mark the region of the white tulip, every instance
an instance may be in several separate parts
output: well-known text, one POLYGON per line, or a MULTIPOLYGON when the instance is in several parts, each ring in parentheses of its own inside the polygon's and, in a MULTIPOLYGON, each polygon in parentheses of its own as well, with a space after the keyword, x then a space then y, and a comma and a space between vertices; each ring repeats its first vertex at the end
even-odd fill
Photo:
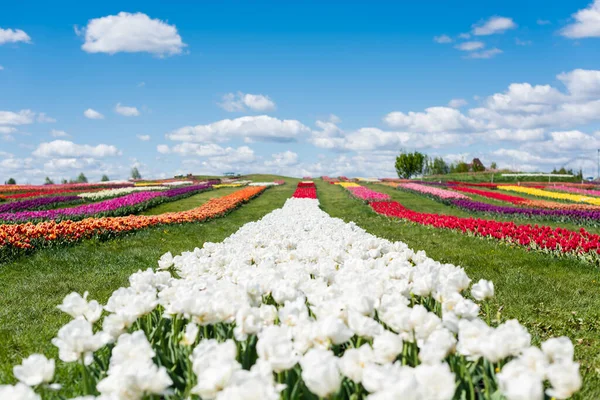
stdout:
POLYGON ((18 383, 15 385, 0 385, 0 399, 13 400, 41 400, 40 395, 36 394, 30 387, 22 383, 18 383))
POLYGON ((552 387, 545 392, 552 397, 558 399, 568 399, 582 387, 582 380, 579 371, 579 363, 566 363, 556 363, 549 366, 547 370, 547 377, 552 387))
POLYGON ((474 298, 479 301, 483 301, 494 297, 494 286, 493 282, 481 279, 478 283, 474 284, 471 289, 471 293, 474 298))
POLYGON ((362 381, 363 372, 368 363, 372 362, 375 357, 371 348, 368 344, 366 344, 357 349, 353 348, 347 349, 339 360, 338 364, 342 374, 358 384, 362 381))
POLYGON ((318 349, 311 349, 304 355, 300 361, 302 369, 302 379, 311 392, 321 397, 326 397, 337 392, 340 389, 342 378, 338 367, 336 358, 332 352, 328 350, 318 349))
POLYGON ((558 337, 549 339, 542 343, 541 347, 543 352, 551 363, 569 363, 573 361, 574 351, 574 347, 570 339, 566 337, 558 337))
POLYGON ((374 360, 381 364, 389 363, 393 362, 402 351, 403 349, 403 342, 400 336, 389 331, 385 330, 380 334, 374 337, 373 346, 374 360))
POLYGON ((29 386, 36 386, 45 383, 49 383, 53 380, 55 368, 54 358, 49 360, 44 356, 40 354, 33 354, 22 361, 21 365, 15 366, 13 369, 14 376, 23 383, 29 386))
POLYGON ((453 398, 455 390, 455 377, 446 363, 439 363, 441 364, 427 365, 420 365, 415 368, 415 377, 418 384, 418 391, 423 399, 434 400, 450 400, 453 398))

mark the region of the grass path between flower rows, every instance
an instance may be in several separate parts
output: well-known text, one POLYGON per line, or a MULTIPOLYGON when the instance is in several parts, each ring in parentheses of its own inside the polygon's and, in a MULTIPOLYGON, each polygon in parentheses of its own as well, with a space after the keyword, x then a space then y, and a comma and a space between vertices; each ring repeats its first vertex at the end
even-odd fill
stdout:
MULTIPOLYGON (((205 241, 220 242, 246 223, 257 220, 275 208, 280 208, 293 193, 298 180, 286 177, 286 184, 268 189, 261 195, 222 218, 217 218, 206 222, 149 228, 117 239, 106 241, 89 240, 69 247, 60 247, 45 249, 0 266, 0 384, 13 381, 12 366, 31 353, 43 353, 49 357, 57 357, 57 350, 50 342, 62 325, 69 321, 70 317, 55 308, 68 293, 75 291, 81 293, 89 290, 90 298, 105 303, 111 293, 119 287, 128 285, 128 276, 140 269, 155 268, 159 257, 167 251, 177 254, 202 246, 205 241)), ((197 198, 198 205, 217 195, 221 196, 229 193, 225 189, 200 194, 206 196, 197 198)), ((68 381, 66 375, 75 371, 58 362, 59 380, 68 381)), ((253 179, 258 181, 273 180, 267 176, 258 176, 253 179)))
MULTIPOLYGON (((438 261, 462 266, 473 281, 484 279, 492 280, 496 287, 495 309, 502 307, 500 317, 504 320, 516 318, 528 328, 536 345, 552 336, 568 336, 575 343, 576 359, 582 363, 581 371, 584 378, 584 386, 578 399, 591 399, 600 398, 600 270, 589 264, 568 258, 556 258, 495 242, 468 236, 460 233, 416 225, 378 215, 373 212, 367 204, 350 197, 349 193, 339 186, 317 181, 317 193, 323 210, 348 222, 353 221, 374 235, 394 241, 403 241, 416 250, 425 250, 429 256, 438 261)), ((391 194, 393 198, 414 211, 439 213, 442 208, 446 215, 470 216, 467 212, 447 206, 426 198, 374 184, 371 189, 391 194)))

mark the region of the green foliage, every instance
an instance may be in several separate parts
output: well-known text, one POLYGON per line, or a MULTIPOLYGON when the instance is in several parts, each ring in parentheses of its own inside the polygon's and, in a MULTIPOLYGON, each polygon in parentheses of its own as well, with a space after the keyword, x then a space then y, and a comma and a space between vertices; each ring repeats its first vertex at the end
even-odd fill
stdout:
POLYGON ((68 183, 67 179, 63 178, 61 181, 62 184, 67 184, 68 183))
POLYGON ((137 167, 133 167, 131 171, 131 178, 134 179, 141 179, 142 177, 137 167))
POLYGON ((10 185, 16 185, 16 183, 17 183, 15 179, 11 177, 11 178, 8 179, 5 183, 5 184, 10 185))
POLYGON ((456 164, 454 171, 451 172, 462 173, 469 172, 469 165, 463 161, 461 161, 456 164))
POLYGON ((415 175, 422 173, 425 165, 426 157, 425 155, 419 152, 407 153, 409 152, 402 152, 396 159, 395 168, 399 177, 402 178, 408 179, 415 175))
POLYGON ((496 162, 492 162, 490 165, 490 169, 495 169, 493 170, 497 169, 497 164, 496 162))
POLYGON ((474 158, 472 161, 471 168, 473 172, 481 172, 486 170, 485 166, 483 164, 479 159, 480 158, 474 158))
POLYGON ((447 174, 451 171, 450 170, 449 166, 442 157, 435 157, 431 163, 430 164, 430 173, 434 175, 440 175, 447 174))
POLYGON ((79 183, 87 183, 88 181, 87 177, 85 176, 83 172, 82 173, 81 172, 77 178, 76 182, 79 183))
POLYGON ((46 177, 45 180, 44 184, 47 185, 54 184, 54 181, 48 177, 46 177))
POLYGON ((102 174, 101 182, 106 182, 110 180, 108 176, 105 173, 103 176, 102 174))

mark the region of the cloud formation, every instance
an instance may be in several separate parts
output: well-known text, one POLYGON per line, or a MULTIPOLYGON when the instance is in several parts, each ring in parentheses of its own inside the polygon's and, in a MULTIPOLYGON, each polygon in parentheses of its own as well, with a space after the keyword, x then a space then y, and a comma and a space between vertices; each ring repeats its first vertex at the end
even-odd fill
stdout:
POLYGON ((133 53, 138 52, 145 52, 163 57, 182 53, 186 46, 174 25, 170 25, 158 19, 151 19, 147 14, 121 12, 118 14, 90 20, 85 28, 78 33, 85 35, 85 41, 81 48, 88 53, 100 53, 115 54, 121 52, 133 53))

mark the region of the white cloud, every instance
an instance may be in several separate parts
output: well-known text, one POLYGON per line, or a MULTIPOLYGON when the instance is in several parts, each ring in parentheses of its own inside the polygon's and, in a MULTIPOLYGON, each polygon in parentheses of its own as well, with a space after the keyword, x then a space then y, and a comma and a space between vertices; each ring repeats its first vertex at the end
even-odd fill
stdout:
POLYGON ((135 107, 125 106, 118 103, 115 107, 115 112, 121 115, 129 117, 137 116, 141 115, 140 114, 139 110, 135 107))
POLYGON ((458 38, 461 39, 470 39, 471 35, 468 33, 462 33, 458 35, 458 38))
POLYGON ((508 129, 505 128, 501 129, 491 130, 489 133, 489 139, 500 140, 513 141, 520 142, 535 141, 543 139, 545 136, 545 130, 541 128, 533 129, 508 129))
POLYGON ((90 108, 88 108, 88 109, 84 111, 84 116, 89 119, 104 119, 104 115, 90 108))
POLYGON ((0 67, 0 71, 4 70, 4 68, 1 64, 0 67))
POLYGON ((535 22, 539 25, 547 25, 551 24, 551 21, 547 20, 539 19, 535 22))
POLYGON ((384 120, 390 127, 404 129, 413 132, 440 133, 450 131, 471 131, 483 129, 486 125, 474 119, 465 116, 458 110, 447 107, 431 107, 422 112, 409 112, 406 114, 402 112, 392 112, 386 115, 384 120))
POLYGON ((266 161, 265 164, 267 166, 280 167, 284 167, 298 164, 298 154, 289 150, 281 153, 272 154, 272 161, 266 161))
POLYGON ((186 142, 174 146, 167 151, 165 146, 158 150, 163 154, 170 153, 174 153, 183 156, 192 156, 205 157, 214 162, 229 162, 227 163, 242 162, 247 163, 255 160, 255 155, 253 150, 247 146, 242 146, 237 148, 229 147, 222 147, 216 144, 203 144, 186 142))
POLYGON ((44 113, 39 113, 37 117, 37 122, 44 123, 52 123, 56 122, 56 119, 48 116, 44 113))
POLYGON ((26 109, 18 112, 4 111, 0 111, 0 125, 24 125, 33 123, 36 115, 33 111, 26 109))
POLYGON ((0 126, 0 134, 8 134, 16 132, 16 128, 12 127, 4 126, 0 126))
POLYGON ((0 45, 7 43, 16 43, 18 42, 31 43, 31 39, 27 33, 22 30, 18 29, 15 30, 11 29, 4 29, 0 28, 0 45))
POLYGON ((449 107, 454 108, 460 108, 467 105, 468 103, 465 99, 459 98, 455 99, 452 99, 448 104, 449 107))
POLYGON ((566 37, 573 39, 595 37, 600 37, 600 0, 596 0, 586 8, 578 11, 571 16, 576 20, 573 24, 568 25, 561 30, 560 34, 566 37))
POLYGON ((77 157, 88 157, 101 158, 119 155, 120 151, 113 145, 100 144, 95 146, 87 145, 81 145, 65 140, 57 140, 47 143, 42 143, 36 148, 32 154, 37 157, 58 157, 62 158, 77 157))
POLYGON ((596 70, 590 70, 576 69, 567 73, 563 72, 556 77, 563 82, 571 94, 577 97, 586 97, 600 96, 600 71, 596 70))
POLYGON ((341 123, 342 120, 336 115, 334 114, 330 114, 329 118, 329 122, 336 124, 341 123))
POLYGON ((451 43, 454 41, 448 35, 442 34, 444 35, 436 36, 434 37, 434 41, 437 43, 444 44, 451 43))
POLYGON ((493 48, 491 49, 486 50, 479 52, 473 52, 466 56, 467 58, 480 59, 487 59, 492 58, 497 55, 503 53, 503 51, 497 48, 493 48))
POLYGON ((527 112, 539 112, 548 108, 545 106, 559 103, 565 100, 565 95, 549 85, 537 85, 533 86, 528 83, 514 83, 509 85, 508 91, 501 93, 497 93, 487 98, 486 102, 486 106, 493 110, 505 110, 527 112))
POLYGON ((135 136, 141 141, 149 141, 151 139, 150 135, 141 135, 139 134, 135 136))
POLYGON ((533 42, 530 40, 522 40, 518 38, 515 38, 515 44, 519 46, 528 46, 532 45, 533 42))
POLYGON ((141 13, 134 13, 121 12, 118 14, 90 20, 85 30, 85 42, 82 46, 83 50, 89 53, 103 53, 114 54, 120 52, 146 52, 161 56, 180 54, 185 46, 175 26, 166 23, 158 19, 151 19, 148 15, 141 13))
POLYGON ((258 116, 247 116, 234 119, 225 119, 206 125, 188 126, 180 128, 165 135, 168 139, 176 141, 195 142, 225 141, 234 138, 242 138, 247 141, 253 140, 282 142, 296 140, 302 133, 309 133, 310 129, 296 120, 282 120, 272 117, 264 115, 258 116))
POLYGON ((157 151, 161 154, 166 154, 170 153, 170 149, 168 145, 162 144, 161 145, 157 145, 157 151))
POLYGON ((63 130, 59 130, 53 129, 50 131, 50 135, 54 137, 71 137, 63 130))
POLYGON ((230 112, 240 112, 250 110, 260 112, 275 110, 276 106, 274 102, 267 96, 260 94, 245 94, 239 91, 237 94, 229 93, 222 97, 222 102, 217 104, 222 108, 230 112))
POLYGON ((509 29, 513 29, 517 27, 517 26, 511 18, 496 16, 490 18, 482 24, 477 24, 473 25, 473 35, 480 36, 489 35, 502 33, 509 29))
POLYGON ((464 42, 457 45, 454 47, 462 51, 472 51, 484 48, 485 46, 484 42, 478 41, 471 41, 467 42, 464 42))

